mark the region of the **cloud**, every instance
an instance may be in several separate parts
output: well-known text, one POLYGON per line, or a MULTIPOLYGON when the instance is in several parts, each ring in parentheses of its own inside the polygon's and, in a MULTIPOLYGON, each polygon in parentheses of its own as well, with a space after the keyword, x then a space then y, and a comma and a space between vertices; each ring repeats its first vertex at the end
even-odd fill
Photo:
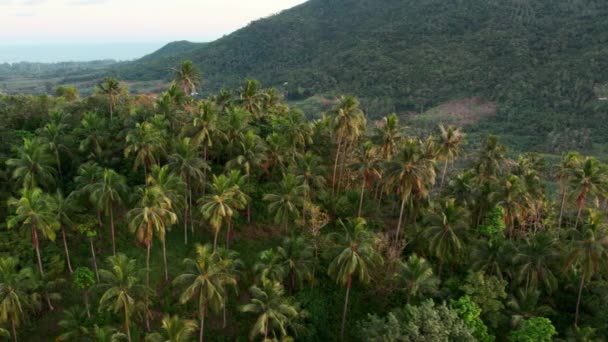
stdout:
POLYGON ((73 0, 69 2, 69 4, 74 5, 94 5, 101 4, 109 2, 109 0, 73 0))
POLYGON ((34 12, 18 12, 14 14, 16 15, 14 16, 19 17, 32 17, 36 15, 36 13, 34 12))

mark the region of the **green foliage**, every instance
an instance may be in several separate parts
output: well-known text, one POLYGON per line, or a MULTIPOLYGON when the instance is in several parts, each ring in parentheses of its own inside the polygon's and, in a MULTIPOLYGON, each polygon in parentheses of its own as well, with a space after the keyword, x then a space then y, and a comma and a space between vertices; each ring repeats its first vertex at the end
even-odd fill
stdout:
POLYGON ((521 322, 517 329, 512 332, 509 337, 509 341, 518 342, 548 342, 553 340, 553 336, 557 335, 557 331, 549 319, 542 317, 535 317, 521 322))
POLYGON ((485 219, 483 224, 478 227, 479 232, 490 239, 492 239, 504 237, 504 232, 506 227, 504 221, 504 210, 501 206, 496 206, 488 213, 485 219))
POLYGON ((481 272, 470 272, 465 279, 465 283, 461 286, 461 290, 466 294, 466 297, 475 303, 482 310, 485 320, 489 322, 493 328, 496 328, 500 319, 500 313, 504 308, 503 302, 507 297, 505 290, 507 285, 506 281, 495 276, 488 276, 481 272))
POLYGON ((494 341, 494 337, 489 334, 487 328, 484 323, 480 318, 481 310, 477 304, 468 296, 464 296, 456 300, 451 300, 450 305, 457 314, 464 322, 465 326, 470 329, 473 336, 479 341, 489 342, 494 341))
POLYGON ((87 290, 96 283, 95 279, 95 275, 92 270, 87 267, 77 267, 72 275, 73 279, 73 283, 76 288, 83 290, 87 290))

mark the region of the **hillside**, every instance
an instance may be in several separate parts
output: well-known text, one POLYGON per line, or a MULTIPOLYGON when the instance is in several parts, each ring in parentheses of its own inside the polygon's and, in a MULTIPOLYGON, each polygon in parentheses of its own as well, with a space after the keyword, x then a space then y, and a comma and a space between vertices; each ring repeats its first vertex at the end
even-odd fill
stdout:
MULTIPOLYGON (((256 78, 268 86, 285 87, 291 100, 303 99, 315 94, 334 94, 349 93, 361 97, 365 108, 373 115, 391 112, 421 112, 430 107, 447 101, 476 96, 498 102, 500 128, 490 122, 492 131, 531 138, 528 145, 543 144, 548 134, 564 134, 547 115, 568 114, 556 120, 562 125, 562 120, 576 114, 575 128, 596 128, 604 116, 597 113, 597 89, 608 82, 608 2, 589 0, 530 1, 520 0, 415 1, 411 0, 312 0, 306 3, 271 17, 259 20, 236 32, 204 46, 177 44, 180 53, 166 53, 170 45, 157 53, 132 63, 122 64, 113 70, 118 76, 125 79, 147 80, 171 77, 170 67, 185 59, 192 59, 203 71, 206 91, 238 85, 244 78, 256 78), (521 123, 532 119, 532 131, 528 131, 521 123)), ((590 141, 604 142, 603 138, 593 133, 590 141)))

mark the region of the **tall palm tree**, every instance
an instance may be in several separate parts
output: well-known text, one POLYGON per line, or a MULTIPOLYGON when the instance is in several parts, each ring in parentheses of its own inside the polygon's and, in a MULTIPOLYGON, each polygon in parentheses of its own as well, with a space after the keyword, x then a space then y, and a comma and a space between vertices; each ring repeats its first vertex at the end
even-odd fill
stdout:
POLYGON ((477 160, 475 164, 475 169, 480 181, 484 181, 496 179, 505 169, 505 163, 507 160, 505 153, 506 153, 506 148, 500 144, 496 136, 489 136, 484 143, 478 153, 477 160))
POLYGON ((304 206, 304 202, 307 196, 308 187, 304 184, 293 174, 285 174, 280 184, 279 192, 275 194, 265 194, 262 200, 269 202, 268 210, 274 217, 274 222, 281 225, 286 232, 290 218, 296 220, 300 218, 304 206))
POLYGON ((402 130, 399 124, 398 116, 394 113, 392 113, 383 118, 381 126, 375 129, 375 133, 373 137, 374 142, 379 145, 382 152, 382 158, 386 160, 391 160, 392 157, 397 154, 399 145, 404 138, 402 130))
POLYGON ((49 240, 54 241, 56 236, 56 231, 59 227, 52 200, 49 195, 45 194, 38 188, 29 189, 25 188, 21 192, 21 197, 18 199, 13 198, 9 200, 8 204, 15 208, 15 214, 8 219, 8 227, 11 228, 19 224, 23 227, 27 227, 31 232, 32 242, 33 248, 35 249, 37 258, 39 271, 41 276, 45 276, 41 258, 39 244, 39 234, 49 240))
POLYGON ((253 341, 257 336, 262 335, 264 341, 269 341, 269 335, 273 336, 275 340, 289 336, 289 330, 293 330, 297 325, 297 320, 301 314, 298 304, 284 297, 284 289, 280 282, 265 282, 262 287, 254 286, 250 288, 251 298, 250 303, 243 305, 240 309, 240 311, 257 315, 257 319, 250 332, 249 337, 253 341))
POLYGON ((443 125, 439 125, 440 133, 438 141, 438 150, 440 159, 444 160, 444 166, 440 184, 440 188, 443 188, 446 173, 447 173, 448 164, 453 162, 459 154, 462 148, 462 144, 464 139, 464 134, 460 130, 460 128, 456 128, 452 126, 444 127, 443 125))
POLYGON ((562 228, 562 222, 563 214, 565 209, 566 201, 570 188, 572 182, 572 178, 576 169, 580 166, 581 161, 582 157, 578 152, 571 152, 566 154, 560 164, 560 167, 557 176, 559 180, 560 188, 560 209, 558 221, 558 228, 562 228))
POLYGON ((236 210, 245 208, 248 201, 246 196, 240 189, 238 185, 234 185, 230 179, 224 175, 217 176, 213 175, 210 194, 200 198, 198 202, 199 206, 199 210, 204 218, 208 220, 214 231, 214 250, 217 250, 217 241, 219 233, 223 224, 228 224, 228 230, 236 210))
POLYGON ((192 335, 198 328, 196 321, 183 319, 176 315, 171 316, 165 315, 162 320, 162 327, 163 333, 156 333, 146 336, 146 342, 187 342, 192 341, 192 335))
POLYGON ((422 143, 411 139, 406 141, 400 153, 391 161, 387 165, 387 173, 396 180, 398 186, 397 193, 401 199, 401 204, 399 218, 396 231, 396 240, 399 241, 401 228, 403 222, 405 205, 414 194, 420 197, 428 197, 429 187, 435 182, 435 176, 434 161, 426 158, 422 153, 420 145, 422 143))
POLYGON ((240 105, 251 114, 255 119, 260 117, 267 94, 261 90, 261 86, 259 82, 254 80, 246 80, 240 90, 239 99, 240 97, 240 105))
POLYGON ((258 259, 260 259, 255 263, 253 267, 253 271, 256 275, 256 279, 261 283, 279 281, 277 282, 282 282, 285 277, 287 272, 285 266, 277 253, 272 249, 268 249, 260 252, 258 259))
POLYGON ((522 284, 526 283, 524 289, 526 293, 537 289, 538 285, 542 285, 547 293, 551 294, 553 290, 557 288, 557 279, 552 271, 552 267, 556 262, 560 256, 560 252, 558 249, 558 241, 552 233, 548 232, 539 232, 526 239, 524 245, 518 248, 517 252, 513 258, 513 261, 517 268, 516 279, 522 284))
POLYGON ((96 204, 97 208, 110 217, 110 223, 113 255, 116 255, 115 227, 114 220, 114 213, 115 207, 123 203, 123 197, 127 194, 128 188, 125 177, 110 169, 104 169, 100 181, 90 185, 88 190, 91 202, 96 204))
POLYGON ((56 341, 89 341, 91 332, 91 322, 88 321, 90 317, 85 310, 78 306, 74 306, 64 310, 62 319, 57 324, 61 329, 61 334, 57 337, 56 341))
POLYGON ((22 184, 22 186, 28 189, 32 189, 39 186, 48 187, 54 184, 55 170, 53 166, 55 162, 49 151, 48 145, 43 143, 37 139, 24 138, 22 146, 14 148, 18 158, 7 159, 6 164, 9 168, 13 169, 12 174, 12 178, 22 184))
POLYGON ((210 245, 204 245, 197 244, 196 249, 197 256, 196 259, 185 259, 184 262, 189 268, 186 272, 180 275, 174 280, 174 284, 178 286, 186 286, 180 296, 180 303, 184 304, 192 300, 197 300, 200 323, 199 341, 202 342, 204 337, 204 329, 205 319, 208 309, 218 311, 225 303, 224 298, 226 294, 225 286, 230 285, 236 285, 236 278, 225 270, 215 256, 210 245))
POLYGON ((115 110, 119 97, 125 90, 124 86, 117 79, 110 77, 103 79, 103 81, 97 85, 97 91, 99 94, 107 97, 110 115, 110 119, 113 120, 113 114, 115 110))
POLYGON ((108 261, 110 265, 110 270, 100 269, 101 283, 96 287, 104 292, 100 300, 99 310, 111 311, 115 313, 123 312, 124 326, 128 340, 131 341, 130 327, 131 321, 131 317, 140 306, 141 300, 144 294, 147 296, 149 289, 141 285, 137 274, 138 268, 134 259, 130 259, 125 255, 120 253, 115 256, 108 257, 108 261))
POLYGON ((62 150, 69 152, 69 148, 64 144, 62 144, 62 140, 67 132, 68 125, 63 122, 67 116, 60 111, 54 111, 49 114, 51 120, 41 129, 42 137, 48 146, 50 151, 54 154, 57 167, 58 174, 61 179, 62 175, 60 152, 62 150))
POLYGON ((194 141, 189 138, 181 138, 176 144, 174 153, 170 157, 171 165, 175 171, 179 172, 185 186, 184 211, 183 217, 184 223, 184 243, 188 244, 188 224, 193 232, 194 226, 192 220, 192 188, 197 186, 204 185, 206 173, 209 169, 207 162, 199 157, 194 141))
POLYGON ((465 234, 468 227, 466 211, 455 204, 455 199, 452 198, 447 200, 430 215, 429 220, 429 227, 425 229, 424 234, 429 243, 429 249, 440 261, 438 274, 441 278, 442 268, 446 260, 450 260, 454 261, 460 254, 464 247, 463 240, 465 234))
POLYGON ((585 285, 595 274, 599 272, 600 265, 600 261, 604 258, 608 256, 608 247, 606 242, 608 241, 608 230, 604 222, 603 215, 597 212, 592 212, 589 218, 588 223, 579 229, 572 230, 572 241, 569 253, 566 259, 565 268, 570 269, 577 274, 580 279, 575 315, 575 326, 578 326, 579 314, 579 309, 583 290, 585 285))
POLYGON ((127 215, 131 231, 136 233, 136 236, 139 242, 146 246, 146 286, 149 287, 150 253, 152 243, 155 233, 161 242, 163 251, 164 268, 165 280, 168 281, 168 269, 166 253, 166 244, 165 242, 167 226, 177 222, 177 216, 173 210, 171 202, 167 199, 166 193, 156 186, 144 188, 140 190, 140 200, 138 206, 129 211, 127 215))
POLYGON ((107 130, 107 123, 104 118, 95 113, 87 112, 83 116, 78 130, 82 139, 79 145, 79 152, 90 152, 85 156, 90 159, 97 159, 99 162, 103 155, 104 149, 102 144, 106 139, 105 133, 107 130))
POLYGON ((18 263, 16 259, 9 257, 0 258, 0 317, 2 321, 8 321, 11 327, 11 334, 15 342, 17 341, 17 333, 16 328, 26 317, 26 310, 35 307, 38 302, 38 296, 34 293, 35 285, 34 277, 30 268, 22 268, 18 271, 18 263))
POLYGON ((314 196, 313 191, 321 190, 325 188, 327 182, 325 176, 325 168, 322 162, 322 158, 310 151, 308 151, 304 154, 296 156, 295 172, 302 180, 303 183, 307 186, 309 190, 307 199, 310 201, 314 196))
POLYGON ((347 96, 339 98, 339 104, 331 113, 334 122, 333 127, 336 140, 336 153, 332 178, 332 187, 335 189, 337 185, 336 180, 339 162, 341 158, 343 159, 349 148, 365 131, 366 120, 365 115, 359 106, 359 102, 356 98, 347 96))
POLYGON ((52 198, 53 203, 52 206, 55 210, 57 215, 57 220, 61 233, 63 242, 66 261, 69 272, 72 274, 73 270, 67 240, 66 227, 73 227, 74 223, 71 218, 78 208, 76 192, 71 193, 66 197, 58 190, 52 198))
POLYGON ((360 196, 357 216, 361 217, 363 205, 365 189, 372 186, 372 180, 381 178, 381 173, 377 161, 372 152, 372 144, 369 140, 362 145, 357 156, 357 161, 351 165, 351 168, 357 171, 361 178, 361 183, 360 196))
POLYGON ((411 254, 406 261, 399 261, 395 275, 400 287, 405 292, 408 303, 425 295, 429 295, 435 293, 439 284, 439 279, 434 274, 432 267, 427 260, 415 254, 411 254))
POLYGON ((197 88, 200 84, 200 80, 201 76, 200 72, 191 60, 186 60, 181 63, 178 69, 174 69, 175 73, 175 83, 181 84, 184 93, 188 95, 195 94, 197 88))
MULTIPOLYGON (((217 260, 218 265, 223 271, 227 276, 235 278, 238 282, 241 276, 244 265, 243 261, 239 257, 239 253, 235 251, 223 248, 219 248, 215 251, 214 255, 217 260)), ((226 295, 224 297, 223 312, 223 328, 227 328, 227 319, 226 314, 227 308, 226 301, 228 296, 226 295)), ((236 294, 238 294, 238 287, 233 283, 225 285, 230 285, 236 294)), ((228 293, 226 288, 226 293, 228 293)))
POLYGON ((350 219, 345 222, 340 220, 339 223, 345 232, 337 232, 329 234, 328 238, 335 247, 336 252, 333 255, 333 259, 330 264, 328 270, 328 275, 334 279, 339 284, 346 287, 344 306, 341 328, 341 337, 343 340, 350 290, 353 282, 353 278, 364 284, 368 283, 370 279, 370 268, 378 264, 382 263, 382 258, 375 248, 376 236, 366 229, 366 221, 362 218, 356 219, 350 219))
POLYGON ((302 287, 305 281, 312 282, 314 278, 315 254, 314 246, 302 236, 294 236, 289 238, 284 239, 281 246, 276 247, 276 252, 279 263, 283 265, 286 275, 287 286, 290 292, 294 293, 297 287, 302 287))
POLYGON ((141 123, 137 123, 135 128, 128 132, 126 136, 125 158, 133 154, 135 157, 133 168, 135 170, 143 165, 145 178, 146 182, 148 178, 148 173, 153 164, 157 164, 159 156, 165 152, 164 146, 165 142, 162 134, 151 122, 145 122, 141 123))
MULTIPOLYGON (((211 101, 202 101, 199 105, 198 110, 194 115, 193 126, 195 130, 192 145, 203 147, 203 161, 206 165, 208 161, 208 151, 213 145, 214 140, 217 135, 221 136, 222 132, 217 129, 217 105, 211 101)), ((207 182, 207 168, 202 168, 203 176, 203 183, 207 182)), ((205 193, 205 187, 203 187, 203 196, 205 193)))
POLYGON ((605 194, 608 188, 608 178, 605 167, 594 157, 586 157, 581 162, 580 166, 574 170, 572 177, 572 181, 576 195, 576 199, 577 215, 575 225, 576 228, 580 220, 582 211, 589 197, 597 198, 597 196, 605 194))

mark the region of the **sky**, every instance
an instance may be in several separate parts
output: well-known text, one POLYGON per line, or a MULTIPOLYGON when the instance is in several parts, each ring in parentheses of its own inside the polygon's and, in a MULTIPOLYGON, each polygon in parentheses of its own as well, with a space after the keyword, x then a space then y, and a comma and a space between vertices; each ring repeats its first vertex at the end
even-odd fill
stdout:
POLYGON ((199 42, 211 41, 242 27, 253 20, 271 15, 304 2, 306 0, 0 0, 0 45, 47 45, 105 43, 136 43, 140 44, 166 42, 177 40, 187 40, 199 42))

